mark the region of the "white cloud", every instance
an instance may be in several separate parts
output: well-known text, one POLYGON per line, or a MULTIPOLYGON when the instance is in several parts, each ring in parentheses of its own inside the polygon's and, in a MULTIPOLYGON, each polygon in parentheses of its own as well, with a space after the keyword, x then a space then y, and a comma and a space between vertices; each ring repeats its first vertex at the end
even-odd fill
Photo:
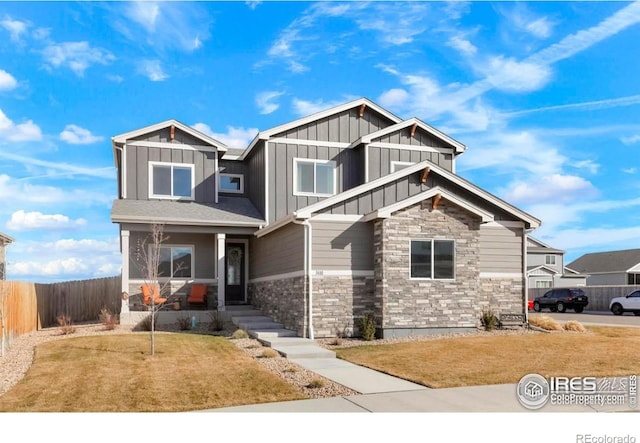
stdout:
POLYGON ((628 168, 622 169, 622 173, 623 172, 627 174, 636 174, 637 172, 637 168, 635 167, 630 167, 632 168, 628 168))
POLYGON ((630 145, 635 144, 640 142, 640 134, 635 134, 637 135, 628 136, 624 136, 620 138, 621 142, 626 145, 630 145))
POLYGON ((217 133, 211 130, 211 129, 207 124, 201 123, 197 123, 191 126, 201 132, 223 143, 230 148, 239 149, 245 149, 257 134, 259 129, 253 128, 239 128, 231 126, 227 126, 227 133, 217 133))
POLYGON ((591 160, 584 160, 580 161, 576 161, 571 163, 571 166, 578 169, 584 169, 588 170, 591 174, 597 174, 599 170, 601 165, 591 160))
MULTIPOLYGON (((321 99, 314 101, 310 101, 294 98, 292 104, 294 113, 300 116, 305 116, 313 114, 339 105, 344 103, 345 99, 326 102, 321 99)), ((345 100, 352 99, 352 97, 350 97, 345 100)))
POLYGON ((551 21, 546 17, 541 17, 531 22, 527 23, 524 27, 527 31, 536 37, 541 38, 548 38, 552 33, 555 23, 551 21))
POLYGON ((104 185, 97 191, 85 188, 68 188, 64 189, 57 187, 46 185, 36 185, 32 184, 27 180, 13 178, 5 174, 0 174, 0 201, 2 201, 1 209, 5 209, 16 205, 33 204, 41 208, 44 205, 57 208, 62 205, 71 203, 75 206, 109 205, 113 200, 114 196, 111 193, 103 192, 104 185))
POLYGON ((474 56, 477 52, 477 47, 474 45, 467 39, 459 35, 454 35, 447 41, 447 45, 454 49, 455 49, 461 53, 466 56, 474 56))
POLYGON ((13 142, 28 141, 38 141, 42 139, 42 134, 40 129, 32 120, 28 120, 24 123, 16 124, 5 115, 1 108, 0 111, 0 142, 4 140, 13 142))
POLYGON ((19 231, 26 230, 60 230, 73 229, 87 224, 86 220, 82 218, 74 220, 62 214, 43 214, 37 211, 31 212, 26 212, 23 210, 18 210, 11 215, 11 219, 6 223, 6 227, 11 230, 19 231))
POLYGON ((381 3, 372 3, 373 11, 356 18, 356 22, 361 30, 371 30, 376 32, 381 40, 385 43, 393 45, 404 45, 413 42, 415 38, 427 30, 427 26, 425 18, 429 8, 429 4, 420 2, 416 3, 411 2, 407 2, 400 4, 381 2, 381 3))
POLYGON ((196 3, 143 1, 127 3, 125 7, 116 9, 117 13, 123 17, 114 20, 114 27, 129 39, 138 43, 145 43, 155 50, 160 51, 167 49, 175 49, 188 52, 194 51, 201 47, 204 41, 210 37, 209 29, 212 22, 206 10, 196 3))
POLYGON ((523 115, 540 112, 563 110, 582 110, 587 111, 620 107, 631 106, 640 104, 640 95, 629 96, 585 102, 560 105, 547 106, 508 113, 503 115, 510 117, 523 115))
POLYGON ((406 90, 399 88, 395 88, 384 92, 378 99, 378 101, 383 107, 394 108, 403 108, 410 98, 410 94, 406 90))
POLYGON ((56 277, 82 275, 90 271, 92 267, 88 262, 80 258, 73 257, 71 258, 57 259, 45 261, 20 261, 8 264, 8 274, 18 276, 31 276, 56 277))
POLYGON ((60 133, 60 139, 70 144, 90 144, 98 142, 104 140, 104 137, 100 136, 95 136, 88 130, 73 124, 69 124, 71 125, 66 125, 65 129, 60 133))
POLYGON ((263 3, 261 0, 256 0, 254 1, 245 1, 245 3, 251 10, 255 10, 257 7, 258 6, 263 3))
POLYGON ((42 54, 48 67, 52 67, 57 68, 62 67, 66 67, 70 69, 77 75, 83 77, 85 70, 94 64, 99 64, 106 65, 115 60, 115 56, 110 52, 104 49, 91 47, 87 41, 75 42, 51 43, 43 49, 42 54))
POLYGON ((594 186, 588 181, 581 177, 568 175, 556 174, 532 177, 529 181, 516 180, 509 185, 505 194, 505 198, 516 205, 529 204, 541 202, 567 203, 575 201, 577 197, 584 198, 595 197, 598 193, 594 186))
POLYGON ((0 70, 0 91, 8 91, 16 88, 18 83, 14 77, 9 73, 1 69, 0 70))
POLYGON ((86 254, 87 255, 94 254, 98 252, 105 252, 118 253, 119 249, 119 237, 115 237, 107 241, 92 239, 82 239, 78 240, 74 239, 62 239, 54 241, 31 245, 27 250, 27 251, 32 253, 44 250, 53 250, 59 253, 65 253, 69 252, 86 254))
POLYGON ((506 58, 503 56, 497 56, 491 58, 486 66, 479 69, 485 74, 488 82, 495 88, 499 90, 518 92, 525 92, 539 90, 548 83, 551 77, 551 70, 548 66, 525 61, 520 62, 512 58, 506 58))
POLYGON ((11 41, 16 42, 20 42, 23 34, 25 34, 30 24, 29 22, 15 20, 8 16, 5 16, 4 20, 0 20, 0 25, 9 32, 11 41))
POLYGON ((137 70, 139 74, 146 76, 149 80, 154 81, 163 81, 169 78, 170 76, 164 72, 164 71, 159 60, 144 60, 140 62, 137 70))
POLYGON ((261 114, 270 114, 274 112, 278 109, 280 105, 274 101, 284 94, 284 92, 278 91, 265 91, 260 93, 256 97, 255 102, 259 109, 261 114))
POLYGON ((29 157, 2 151, 0 151, 0 157, 18 162, 24 165, 30 165, 42 167, 56 172, 63 175, 81 175, 93 177, 113 179, 115 176, 113 167, 104 167, 100 168, 92 167, 86 167, 73 165, 63 162, 56 162, 38 159, 38 158, 29 157))

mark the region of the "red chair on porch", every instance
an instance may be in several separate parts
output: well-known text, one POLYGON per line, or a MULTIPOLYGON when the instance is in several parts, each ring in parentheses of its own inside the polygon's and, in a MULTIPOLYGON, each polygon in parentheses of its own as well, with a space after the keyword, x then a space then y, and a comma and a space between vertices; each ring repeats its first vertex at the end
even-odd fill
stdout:
POLYGON ((207 305, 207 294, 208 290, 206 284, 192 284, 189 295, 186 301, 190 304, 205 306, 207 305))
POLYGON ((159 293, 160 289, 158 285, 143 284, 141 287, 143 299, 143 303, 150 306, 152 297, 153 295, 153 300, 154 304, 164 304, 167 300, 166 298, 162 298, 159 293))

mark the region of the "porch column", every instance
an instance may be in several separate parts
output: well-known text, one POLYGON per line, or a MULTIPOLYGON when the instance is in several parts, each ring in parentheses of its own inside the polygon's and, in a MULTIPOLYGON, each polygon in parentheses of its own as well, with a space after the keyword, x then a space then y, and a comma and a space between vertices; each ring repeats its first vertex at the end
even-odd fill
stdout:
MULTIPOLYGON (((121 240, 121 253, 122 257, 121 278, 121 289, 122 295, 129 292, 129 273, 130 235, 130 231, 126 230, 121 230, 120 236, 121 240)), ((129 302, 128 298, 122 297, 121 300, 121 313, 129 314, 129 302)))
POLYGON ((218 311, 225 311, 225 290, 226 274, 225 265, 226 241, 224 232, 216 234, 217 242, 217 275, 218 287, 217 291, 218 301, 218 311))

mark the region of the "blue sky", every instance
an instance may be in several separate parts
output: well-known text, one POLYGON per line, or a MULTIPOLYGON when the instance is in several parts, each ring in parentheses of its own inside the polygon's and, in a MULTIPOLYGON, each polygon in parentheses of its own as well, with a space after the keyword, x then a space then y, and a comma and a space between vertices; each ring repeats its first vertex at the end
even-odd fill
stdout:
POLYGON ((457 173, 544 221, 543 226, 532 235, 553 246, 567 250, 568 262, 587 252, 640 247, 640 59, 637 44, 640 40, 640 3, 610 2, 345 2, 235 2, 142 2, 0 2, 0 230, 16 239, 8 249, 9 278, 41 282, 117 275, 121 266, 116 226, 109 221, 110 208, 117 191, 110 137, 174 117, 234 147, 245 147, 256 132, 364 95, 403 118, 416 116, 469 146, 459 159, 457 173))

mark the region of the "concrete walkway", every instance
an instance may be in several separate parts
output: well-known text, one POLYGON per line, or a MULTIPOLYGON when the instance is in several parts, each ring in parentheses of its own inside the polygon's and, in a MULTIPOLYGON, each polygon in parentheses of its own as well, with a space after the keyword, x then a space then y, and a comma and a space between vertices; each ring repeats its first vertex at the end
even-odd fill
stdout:
MULTIPOLYGON (((233 322, 246 330, 265 345, 273 348, 300 366, 362 394, 362 395, 272 403, 215 409, 209 412, 533 412, 519 403, 515 384, 494 385, 441 389, 432 389, 335 358, 335 353, 319 346, 312 340, 296 337, 294 332, 283 329, 281 324, 276 323, 249 307, 233 308, 230 314, 233 322)), ((548 404, 536 411, 541 412, 634 412, 628 405, 614 406, 556 405, 548 404)))

